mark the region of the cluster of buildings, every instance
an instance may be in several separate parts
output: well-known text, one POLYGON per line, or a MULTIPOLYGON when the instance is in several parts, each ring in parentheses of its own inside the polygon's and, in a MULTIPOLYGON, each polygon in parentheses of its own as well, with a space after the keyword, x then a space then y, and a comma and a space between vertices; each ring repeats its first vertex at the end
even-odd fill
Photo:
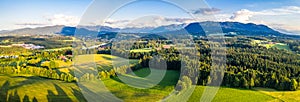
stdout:
POLYGON ((32 44, 13 44, 10 46, 17 46, 22 47, 26 49, 43 49, 46 47, 32 44))
POLYGON ((11 58, 15 59, 13 58, 18 58, 20 56, 16 55, 0 55, 0 59, 5 58, 6 59, 11 58))

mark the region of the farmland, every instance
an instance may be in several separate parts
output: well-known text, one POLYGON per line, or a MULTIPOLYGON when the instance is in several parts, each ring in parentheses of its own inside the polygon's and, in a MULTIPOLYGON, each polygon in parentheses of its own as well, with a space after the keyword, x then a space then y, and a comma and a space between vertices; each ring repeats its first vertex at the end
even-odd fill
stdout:
MULTIPOLYGON (((214 78, 210 77, 211 65, 211 59, 209 45, 205 39, 200 39, 195 42, 199 45, 196 49, 200 52, 195 56, 200 56, 200 60, 190 59, 190 56, 184 56, 177 50, 187 50, 186 53, 195 54, 188 51, 192 51, 192 49, 176 47, 161 47, 164 45, 174 45, 169 41, 158 41, 166 44, 160 45, 153 41, 135 44, 131 51, 125 50, 112 46, 86 51, 89 49, 80 49, 82 53, 78 55, 73 55, 70 47, 59 47, 42 50, 36 50, 26 49, 19 47, 5 48, 1 48, 3 55, 17 55, 18 57, 13 57, 9 58, 3 57, 1 61, 0 79, 5 79, 0 81, 2 97, 5 97, 4 101, 14 99, 19 100, 56 101, 86 101, 90 99, 107 100, 114 99, 119 100, 140 102, 149 101, 158 101, 164 99, 168 99, 165 101, 172 101, 177 98, 182 99, 186 99, 189 97, 181 94, 188 91, 192 94, 187 101, 194 102, 200 99, 206 87, 214 78), (96 50, 102 50, 109 51, 116 48, 115 52, 118 56, 111 55, 110 53, 100 54, 95 54, 96 50), (189 90, 190 86, 195 86, 195 90, 189 90), (186 65, 186 68, 181 68, 182 64, 186 65), (196 74, 195 68, 201 73, 196 74), (164 76, 159 75, 165 72, 164 76)), ((299 65, 298 67, 300 55, 291 52, 296 49, 291 49, 291 42, 287 41, 265 40, 252 40, 246 37, 232 37, 227 40, 229 48, 226 52, 227 56, 226 62, 227 66, 221 86, 212 101, 216 102, 223 101, 233 102, 246 101, 300 101, 296 97, 299 93, 299 65), (286 49, 287 51, 280 49, 286 49)), ((215 43, 218 47, 218 43, 215 43)))

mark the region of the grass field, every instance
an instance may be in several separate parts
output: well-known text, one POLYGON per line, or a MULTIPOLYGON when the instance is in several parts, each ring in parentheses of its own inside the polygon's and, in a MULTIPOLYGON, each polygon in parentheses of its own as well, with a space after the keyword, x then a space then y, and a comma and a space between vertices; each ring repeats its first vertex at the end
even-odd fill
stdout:
MULTIPOLYGON (((85 101, 85 99, 80 91, 78 86, 74 83, 68 83, 56 80, 52 80, 31 76, 25 76, 5 75, 1 74, 0 77, 0 96, 2 100, 7 99, 11 101, 26 100, 33 101, 31 100, 36 100, 44 102, 51 101, 76 101, 85 101)), ((152 88, 148 89, 140 89, 128 86, 121 81, 117 78, 112 78, 101 80, 105 83, 105 87, 114 95, 122 100, 127 101, 140 102, 151 101, 159 101, 169 95, 174 89, 174 85, 177 81, 176 77, 179 77, 179 72, 169 70, 163 80, 156 86, 152 88)), ((299 102, 300 91, 277 91, 272 89, 260 88, 256 88, 252 90, 246 89, 241 89, 221 87, 218 91, 213 100, 213 102, 271 102, 278 102, 282 101, 291 102, 299 102)), ((203 93, 205 86, 197 86, 193 92, 188 101, 193 102, 199 101, 203 93)), ((134 72, 137 76, 144 77, 150 73, 150 69, 142 69, 134 72)), ((86 87, 95 91, 101 89, 96 83, 90 83, 86 87)), ((101 98, 107 98, 109 101, 110 97, 103 95, 102 94, 101 98)), ((159 71, 158 69, 153 71, 159 71)), ((102 92, 104 90, 99 90, 102 92)))
MULTIPOLYGON (((276 100, 274 98, 268 95, 262 93, 258 91, 253 90, 241 89, 229 88, 221 87, 218 91, 218 93, 217 93, 212 101, 215 102, 264 102, 276 100)), ((195 90, 194 91, 189 100, 189 102, 194 102, 199 101, 202 95, 205 88, 205 86, 196 86, 195 90)))
MULTIPOLYGON (((149 89, 140 89, 132 87, 129 86, 123 83, 122 82, 121 80, 117 78, 107 79, 103 81, 108 89, 115 95, 125 101, 143 102, 147 101, 148 102, 158 101, 169 95, 169 93, 173 91, 174 87, 175 84, 177 83, 179 75, 179 72, 177 71, 168 70, 166 73, 166 75, 159 84, 149 89)), ((138 70, 133 73, 141 78, 148 76, 150 74, 150 70, 147 68, 143 68, 145 69, 138 70)), ((160 71, 155 69, 154 68, 153 73, 160 71)), ((135 78, 137 77, 132 77, 128 76, 128 78, 135 78)), ((146 84, 148 83, 143 83, 146 84)))
POLYGON ((6 75, 0 74, 0 93, 0 100, 1 102, 7 99, 9 99, 10 102, 14 102, 20 100, 28 100, 30 101, 35 100, 43 102, 52 101, 74 101, 72 102, 81 101, 85 101, 85 99, 81 96, 83 96, 80 92, 78 86, 74 83, 67 83, 62 81, 45 79, 33 76, 24 76, 6 75))
MULTIPOLYGON (((126 101, 132 101, 132 100, 140 102, 145 101, 158 101, 162 99, 167 96, 173 91, 174 87, 178 80, 176 77, 179 77, 179 72, 175 71, 169 70, 164 78, 159 85, 153 88, 144 90, 142 89, 136 89, 128 86, 115 79, 110 79, 104 80, 107 88, 111 90, 114 94, 120 98, 124 99, 126 101), (147 94, 142 92, 149 92, 148 95, 136 97, 135 94, 147 94), (157 93, 152 95, 152 91, 155 91, 155 89, 157 93), (119 91, 122 90, 124 91, 119 91)), ((246 102, 260 102, 273 101, 277 101, 274 97, 256 90, 240 89, 221 87, 216 95, 213 100, 215 102, 246 102)), ((193 93, 190 97, 189 102, 198 102, 200 99, 204 90, 205 86, 196 86, 196 87, 193 93)), ((150 71, 149 69, 142 69, 134 72, 137 76, 144 77, 148 75, 149 75, 150 71)), ((154 72, 160 70, 155 70, 152 72, 156 73, 154 72)), ((146 84, 148 83, 143 83, 146 84)), ((188 97, 183 97, 186 98, 188 97)))
POLYGON ((288 51, 292 51, 291 50, 287 44, 279 43, 274 44, 272 47, 275 47, 279 49, 284 49, 288 51))
POLYGON ((291 102, 299 102, 300 100, 300 93, 299 89, 298 91, 278 91, 273 89, 261 88, 255 88, 255 90, 256 90, 263 93, 267 95, 269 95, 277 99, 276 100, 276 101, 280 101, 291 102))
POLYGON ((95 64, 97 65, 99 70, 111 70, 109 69, 113 68, 113 63, 116 66, 120 66, 128 64, 127 62, 128 60, 129 64, 134 64, 138 63, 139 60, 133 59, 126 59, 115 56, 104 54, 92 54, 88 55, 84 55, 76 56, 75 61, 74 59, 75 64, 80 65, 84 64, 88 64, 92 65, 95 64))
POLYGON ((263 46, 269 49, 270 48, 274 48, 283 49, 288 51, 292 51, 291 50, 287 44, 281 43, 277 43, 265 44, 269 42, 269 41, 255 40, 251 40, 251 44, 253 45, 258 44, 259 46, 263 46))
POLYGON ((261 46, 265 46, 267 48, 272 48, 283 49, 288 51, 292 51, 291 50, 287 44, 281 43, 277 43, 273 44, 264 44, 261 46))

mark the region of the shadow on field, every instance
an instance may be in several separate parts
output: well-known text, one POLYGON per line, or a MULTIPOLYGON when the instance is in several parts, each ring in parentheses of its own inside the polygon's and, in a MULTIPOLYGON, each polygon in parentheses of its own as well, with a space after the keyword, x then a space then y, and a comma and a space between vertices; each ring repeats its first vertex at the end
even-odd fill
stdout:
MULTIPOLYGON (((167 72, 166 72, 164 77, 163 78, 157 85, 162 87, 171 86, 175 86, 177 83, 180 77, 180 72, 175 70, 167 70, 167 72)), ((130 72, 127 76, 128 78, 132 78, 133 81, 136 78, 142 78, 142 79, 148 76, 151 72, 152 71, 148 68, 142 68, 144 69, 140 69, 133 72, 136 76, 137 74, 137 77, 133 77, 129 76, 132 74, 130 72)), ((123 83, 125 83, 117 77, 113 77, 110 79, 112 79, 118 82, 123 83)), ((156 69, 154 69, 154 74, 155 72, 156 71, 160 71, 156 69)), ((135 80, 139 80, 141 79, 137 79, 135 80)), ((147 80, 149 79, 144 79, 147 80)))
POLYGON ((8 92, 10 83, 7 81, 2 85, 2 87, 0 89, 0 95, 1 99, 0 97, 0 102, 6 102, 8 96, 8 92))
MULTIPOLYGON (((0 102, 21 102, 21 98, 18 94, 17 90, 16 90, 12 93, 8 94, 10 84, 9 81, 7 81, 1 86, 0 91, 0 102)), ((38 102, 36 98, 34 97, 31 101, 28 96, 29 95, 26 95, 24 96, 22 101, 25 102, 38 102)))
POLYGON ((71 88, 73 92, 73 94, 76 98, 78 101, 83 102, 87 102, 87 101, 83 95, 82 92, 73 88, 71 88))
POLYGON ((48 89, 48 93, 47 98, 49 102, 72 102, 72 101, 68 96, 66 93, 67 92, 64 92, 62 88, 55 84, 54 85, 56 90, 58 94, 56 96, 53 91, 49 90, 48 89))
POLYGON ((11 86, 10 85, 9 89, 15 89, 26 85, 30 85, 39 82, 37 83, 41 83, 47 79, 39 78, 41 77, 29 76, 31 77, 25 76, 14 76, 10 78, 25 78, 26 80, 20 82, 19 81, 17 85, 11 86), (32 80, 29 80, 30 79, 32 80))
POLYGON ((111 58, 106 56, 102 56, 102 58, 106 59, 104 60, 109 60, 109 61, 113 59, 111 58))

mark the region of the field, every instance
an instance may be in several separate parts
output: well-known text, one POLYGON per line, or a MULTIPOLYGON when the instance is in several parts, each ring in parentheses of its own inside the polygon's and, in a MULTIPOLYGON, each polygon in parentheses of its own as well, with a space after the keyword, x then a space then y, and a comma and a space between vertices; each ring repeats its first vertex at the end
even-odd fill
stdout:
MULTIPOLYGON (((0 75, 0 79, 6 79, 0 81, 1 98, 8 94, 8 99, 13 99, 13 101, 19 100, 25 100, 29 99, 30 101, 34 100, 43 101, 53 101, 57 100, 62 101, 85 101, 83 96, 79 90, 79 87, 74 83, 68 83, 56 80, 52 80, 31 76, 0 75)), ((174 85, 177 81, 176 77, 179 77, 179 72, 170 70, 159 84, 152 88, 148 89, 140 89, 131 87, 125 84, 117 78, 111 78, 102 80, 104 83, 106 88, 117 97, 125 101, 133 101, 137 102, 152 101, 158 101, 164 98, 170 94, 174 90, 174 85)), ((244 89, 240 89, 221 87, 216 95, 213 100, 213 102, 220 102, 218 101, 227 102, 254 102, 277 101, 282 101, 295 102, 300 100, 298 96, 300 95, 300 91, 277 91, 272 89, 260 88, 256 88, 253 90, 244 89)), ((196 87, 189 99, 189 102, 199 101, 203 93, 205 86, 196 86, 196 87)), ((145 68, 134 72, 137 76, 144 77, 150 73, 149 69, 145 68)), ((102 88, 96 87, 94 82, 89 84, 85 84, 89 89, 93 88, 97 90, 102 88)), ((112 97, 106 97, 108 100, 112 97)), ((160 70, 154 70, 155 72, 160 70)), ((134 76, 129 78, 135 78, 134 76)), ((103 98, 103 96, 100 97, 103 98)))
POLYGON ((276 98, 276 100, 288 102, 299 102, 300 100, 300 93, 299 89, 298 91, 278 91, 273 89, 259 88, 255 88, 255 90, 256 90, 263 93, 267 95, 269 95, 275 98, 276 98))
POLYGON ((291 50, 287 44, 281 43, 277 43, 273 44, 263 44, 263 46, 265 46, 267 48, 274 48, 288 50, 286 51, 291 51, 291 50))
POLYGON ((291 50, 287 44, 279 43, 274 44, 272 47, 275 47, 279 49, 284 49, 288 51, 292 51, 291 50))
MULTIPOLYGON (((220 88, 212 101, 215 102, 260 102, 273 101, 274 99, 274 98, 268 95, 262 93, 258 91, 252 90, 242 89, 228 88, 224 87, 220 87, 220 88)), ((196 86, 195 90, 194 91, 189 100, 189 102, 192 102, 199 101, 205 88, 205 86, 196 86)))
POLYGON ((6 75, 0 74, 0 86, 1 86, 0 90, 1 94, 0 95, 1 96, 0 100, 1 102, 5 100, 5 99, 9 99, 10 102, 14 102, 19 100, 23 100, 26 102, 35 100, 44 102, 51 101, 85 101, 85 100, 82 96, 78 87, 75 83, 67 83, 62 81, 45 79, 33 76, 24 76, 6 75))
MULTIPOLYGON (((168 95, 174 88, 174 86, 172 85, 176 84, 179 76, 179 72, 177 71, 171 71, 171 70, 166 72, 166 75, 161 82, 157 85, 149 89, 140 89, 131 87, 123 83, 122 82, 122 81, 117 78, 107 79, 103 81, 108 89, 115 95, 119 98, 123 99, 125 101, 135 101, 140 102, 151 101, 158 101, 162 99, 168 95)), ((150 70, 146 68, 144 69, 139 70, 135 72, 134 73, 138 76, 143 77, 147 76, 150 72, 150 70)), ((159 70, 152 70, 155 72, 161 71, 159 70)), ((130 77, 130 76, 127 78, 138 78, 136 77, 130 77)), ((146 84, 148 83, 143 83, 146 84)))
POLYGON ((134 59, 125 59, 118 57, 110 55, 102 54, 91 54, 89 55, 84 55, 76 56, 75 61, 74 59, 75 64, 79 65, 88 64, 92 65, 95 64, 97 65, 98 69, 103 70, 109 70, 114 67, 111 65, 114 64, 116 66, 120 66, 130 64, 134 64, 138 63, 138 60, 134 59))
POLYGON ((274 42, 276 43, 273 42, 260 40, 251 40, 251 44, 254 45, 258 44, 259 46, 263 46, 267 48, 272 48, 283 49, 288 51, 292 51, 291 50, 287 44, 282 43, 278 43, 274 42), (269 42, 271 43, 268 43, 269 42))

